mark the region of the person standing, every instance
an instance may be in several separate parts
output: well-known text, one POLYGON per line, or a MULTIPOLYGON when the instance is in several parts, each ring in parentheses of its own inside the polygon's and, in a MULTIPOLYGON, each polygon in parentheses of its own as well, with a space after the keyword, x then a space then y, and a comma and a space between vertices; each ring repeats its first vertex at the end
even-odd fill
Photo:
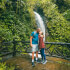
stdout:
POLYGON ((41 63, 44 64, 48 63, 47 62, 45 52, 45 45, 43 41, 44 36, 43 33, 44 32, 39 32, 39 47, 42 59, 41 63), (44 60, 44 61, 43 62, 43 60, 44 60))
POLYGON ((40 28, 37 28, 37 30, 31 33, 30 40, 30 45, 32 49, 32 66, 35 66, 34 61, 34 54, 36 51, 36 62, 38 62, 38 41, 39 39, 38 38, 40 30, 40 28))

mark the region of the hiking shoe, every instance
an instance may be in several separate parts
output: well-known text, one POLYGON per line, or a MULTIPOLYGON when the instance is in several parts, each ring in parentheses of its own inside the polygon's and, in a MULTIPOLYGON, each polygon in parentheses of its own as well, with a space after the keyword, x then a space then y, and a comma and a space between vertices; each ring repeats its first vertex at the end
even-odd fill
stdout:
POLYGON ((47 63, 47 60, 46 60, 42 63, 45 64, 47 63))
POLYGON ((42 59, 41 63, 43 64, 44 62, 42 59))
POLYGON ((35 65, 33 61, 32 63, 32 67, 36 66, 35 65))

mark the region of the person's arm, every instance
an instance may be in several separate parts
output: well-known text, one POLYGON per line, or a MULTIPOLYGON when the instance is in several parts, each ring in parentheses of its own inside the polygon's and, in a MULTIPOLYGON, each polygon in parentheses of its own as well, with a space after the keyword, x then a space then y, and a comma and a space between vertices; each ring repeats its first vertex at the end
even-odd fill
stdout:
POLYGON ((42 39, 40 34, 39 36, 39 40, 40 38, 39 43, 39 47, 41 51, 42 45, 42 39))
POLYGON ((40 36, 44 38, 44 35, 42 35, 40 36))
POLYGON ((32 40, 33 36, 30 36, 30 45, 32 48, 32 40))
POLYGON ((40 47, 42 48, 43 39, 41 37, 40 47))
POLYGON ((44 34, 43 37, 44 39, 44 34))
POLYGON ((32 32, 30 38, 30 45, 32 48, 32 39, 34 35, 34 32, 32 32))

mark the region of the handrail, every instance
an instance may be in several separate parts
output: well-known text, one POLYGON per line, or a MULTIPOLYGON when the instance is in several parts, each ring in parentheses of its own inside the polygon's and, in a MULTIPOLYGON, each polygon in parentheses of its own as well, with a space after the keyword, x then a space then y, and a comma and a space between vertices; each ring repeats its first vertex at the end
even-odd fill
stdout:
MULTIPOLYGON (((70 45, 70 43, 58 42, 45 42, 45 44, 56 44, 61 45, 59 44, 64 45, 70 45)), ((15 41, 16 42, 20 42, 27 43, 31 43, 28 41, 15 41)), ((14 41, 11 41, 7 42, 2 42, 2 44, 9 43, 13 43, 14 41)))
MULTIPOLYGON (((65 52, 70 50, 70 43, 56 42, 45 42, 45 46, 46 45, 49 47, 46 47, 46 51, 48 51, 50 56, 55 56, 51 54, 55 54, 53 53, 55 49, 55 52, 56 50, 57 56, 62 56, 60 57, 66 58, 66 57, 70 58, 70 55, 68 55, 70 52, 67 53, 65 52), (62 49, 61 50, 57 49, 59 48, 62 47, 62 49), (53 50, 51 52, 50 49, 53 48, 53 50), (54 45, 56 47, 51 47, 54 45), (64 49, 64 47, 66 48, 68 49, 64 49), (49 45, 50 45, 51 46, 49 46, 49 45)), ((28 44, 31 42, 27 41, 18 41, 12 40, 14 41, 4 42, 0 43, 2 45, 0 46, 4 45, 10 45, 10 43, 13 43, 12 49, 12 53, 10 51, 8 53, 6 52, 5 55, 11 53, 12 55, 13 54, 14 57, 18 51, 20 52, 22 50, 18 50, 16 49, 17 47, 16 45, 20 42, 25 46, 20 46, 17 48, 19 48, 23 47, 26 51, 27 53, 28 49, 29 45, 28 47, 26 46, 31 44, 28 44)), ((6 47, 1 47, 0 52, 2 52, 2 50, 3 50, 5 52, 6 50, 7 47, 8 48, 7 46, 6 47), (3 49, 4 49, 5 49, 5 51, 4 50, 3 49)), ((1 54, 0 56, 1 58, 1 54)), ((23 52, 24 51, 22 51, 22 52, 23 52)), ((3 55, 4 55, 4 54, 3 53, 3 55)))
POLYGON ((45 44, 54 44, 61 45, 59 44, 64 45, 70 45, 70 43, 66 43, 60 42, 45 42, 45 44))

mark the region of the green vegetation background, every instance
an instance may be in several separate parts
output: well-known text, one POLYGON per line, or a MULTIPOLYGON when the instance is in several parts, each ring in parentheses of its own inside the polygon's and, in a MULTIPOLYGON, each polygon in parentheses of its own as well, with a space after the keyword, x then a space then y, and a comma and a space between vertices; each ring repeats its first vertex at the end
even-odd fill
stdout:
POLYGON ((70 20, 70 1, 68 0, 55 0, 57 1, 53 0, 0 0, 0 42, 9 41, 13 41, 14 37, 17 41, 20 40, 18 41, 23 40, 25 40, 23 41, 29 40, 30 35, 32 31, 36 29, 37 25, 36 27, 35 16, 33 12, 34 10, 40 13, 45 17, 45 22, 49 35, 47 39, 47 41, 65 42, 70 42, 70 22, 69 24, 70 20))
POLYGON ((35 19, 34 10, 38 12, 38 14, 39 12, 41 16, 46 17, 42 19, 46 20, 45 21, 46 29, 47 32, 48 30, 49 37, 48 35, 46 41, 53 42, 66 42, 70 43, 70 0, 0 0, 0 42, 14 41, 12 40, 15 39, 17 41, 22 41, 20 40, 27 41, 28 41, 30 37, 31 32, 35 30, 37 27, 35 19))

